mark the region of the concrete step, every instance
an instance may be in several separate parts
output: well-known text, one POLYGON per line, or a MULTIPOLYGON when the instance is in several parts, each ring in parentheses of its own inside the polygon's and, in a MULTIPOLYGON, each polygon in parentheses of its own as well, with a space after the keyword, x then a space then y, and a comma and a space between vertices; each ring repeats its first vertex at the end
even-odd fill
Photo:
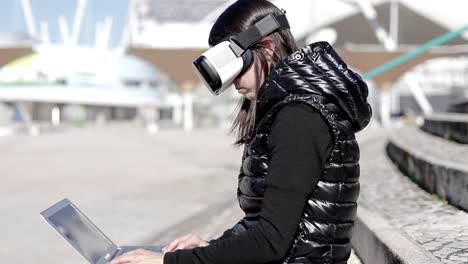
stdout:
POLYGON ((464 100, 465 101, 460 101, 460 102, 449 107, 451 108, 447 109, 449 110, 449 112, 468 113, 468 101, 464 100))
POLYGON ((431 135, 420 130, 415 127, 407 127, 393 131, 387 146, 387 152, 389 156, 402 171, 425 190, 430 193, 436 194, 451 204, 468 211, 468 146, 448 141, 436 136, 431 135))
POLYGON ((468 144, 468 114, 460 113, 437 113, 430 116, 424 117, 424 123, 421 129, 429 133, 452 140, 457 142, 462 143, 468 144))
POLYGON ((387 156, 385 151, 387 142, 391 136, 400 134, 399 130, 392 134, 382 129, 369 129, 357 135, 361 150, 361 174, 360 179, 361 189, 358 204, 358 213, 352 240, 353 247, 363 263, 412 263, 416 264, 439 263, 468 263, 468 214, 461 210, 446 203, 423 190, 406 176, 402 174, 387 156))

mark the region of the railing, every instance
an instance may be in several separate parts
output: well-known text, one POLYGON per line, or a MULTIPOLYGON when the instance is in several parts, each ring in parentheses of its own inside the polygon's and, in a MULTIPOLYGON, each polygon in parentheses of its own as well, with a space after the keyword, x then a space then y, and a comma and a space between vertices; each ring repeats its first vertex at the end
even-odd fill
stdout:
POLYGON ((468 25, 455 31, 449 32, 429 41, 415 49, 382 65, 364 74, 363 77, 366 81, 374 78, 401 65, 410 60, 428 51, 434 47, 439 46, 452 40, 464 33, 466 31, 468 31, 468 25))

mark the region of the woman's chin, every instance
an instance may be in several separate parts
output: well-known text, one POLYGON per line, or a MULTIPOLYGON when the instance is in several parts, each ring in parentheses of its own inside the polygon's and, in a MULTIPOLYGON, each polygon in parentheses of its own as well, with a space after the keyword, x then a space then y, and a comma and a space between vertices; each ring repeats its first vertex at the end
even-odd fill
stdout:
POLYGON ((256 96, 254 95, 253 95, 249 92, 245 90, 247 89, 240 88, 239 90, 238 88, 238 93, 240 94, 244 97, 249 100, 251 100, 256 96))
POLYGON ((244 97, 249 100, 252 100, 253 98, 253 96, 249 94, 244 94, 244 97))

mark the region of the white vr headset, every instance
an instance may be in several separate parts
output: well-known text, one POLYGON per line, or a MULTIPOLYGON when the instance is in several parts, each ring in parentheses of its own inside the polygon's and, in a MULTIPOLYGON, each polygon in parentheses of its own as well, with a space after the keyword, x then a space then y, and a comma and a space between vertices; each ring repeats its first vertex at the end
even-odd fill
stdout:
POLYGON ((289 29, 289 24, 284 13, 277 16, 269 15, 264 18, 246 30, 234 36, 227 37, 227 40, 221 42, 208 50, 193 62, 193 66, 198 76, 209 89, 213 95, 218 95, 224 91, 232 84, 234 80, 242 75, 252 64, 254 60, 252 52, 250 48, 256 44, 264 37, 281 30, 289 29))

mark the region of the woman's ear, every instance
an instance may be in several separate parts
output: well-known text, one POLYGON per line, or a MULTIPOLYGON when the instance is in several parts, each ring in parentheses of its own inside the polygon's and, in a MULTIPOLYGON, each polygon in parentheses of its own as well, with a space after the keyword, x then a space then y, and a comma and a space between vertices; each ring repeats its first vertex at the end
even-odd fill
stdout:
POLYGON ((268 36, 263 38, 262 38, 260 42, 258 44, 263 50, 269 58, 272 58, 276 48, 276 45, 273 40, 272 37, 268 36))

